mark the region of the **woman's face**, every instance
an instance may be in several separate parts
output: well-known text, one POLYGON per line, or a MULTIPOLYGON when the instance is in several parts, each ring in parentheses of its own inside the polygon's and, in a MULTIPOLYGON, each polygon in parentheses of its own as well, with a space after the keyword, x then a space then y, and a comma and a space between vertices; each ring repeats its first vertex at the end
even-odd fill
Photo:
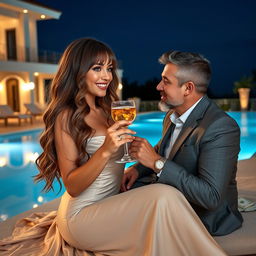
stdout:
POLYGON ((86 75, 85 80, 88 87, 87 88, 87 94, 89 94, 96 97, 104 97, 106 94, 107 89, 109 85, 113 78, 112 72, 113 70, 113 65, 108 60, 103 63, 94 64, 89 70, 86 75))

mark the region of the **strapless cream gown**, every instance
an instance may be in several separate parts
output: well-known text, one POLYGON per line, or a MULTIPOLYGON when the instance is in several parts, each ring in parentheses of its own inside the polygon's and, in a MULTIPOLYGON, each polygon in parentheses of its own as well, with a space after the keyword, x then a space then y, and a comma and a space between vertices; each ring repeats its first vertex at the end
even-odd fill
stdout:
MULTIPOLYGON (((94 182, 82 193, 77 197, 71 197, 67 192, 63 194, 57 215, 57 226, 62 236, 70 245, 83 250, 94 252, 95 255, 140 256, 184 256, 188 255, 195 256, 205 255, 212 256, 226 255, 209 234, 190 205, 181 193, 176 189, 170 186, 161 184, 154 184, 134 189, 124 193, 119 194, 124 165, 115 163, 115 160, 121 157, 123 153, 121 148, 111 159, 94 182)), ((92 137, 87 146, 87 152, 91 155, 103 144, 105 137, 103 136, 92 137)))

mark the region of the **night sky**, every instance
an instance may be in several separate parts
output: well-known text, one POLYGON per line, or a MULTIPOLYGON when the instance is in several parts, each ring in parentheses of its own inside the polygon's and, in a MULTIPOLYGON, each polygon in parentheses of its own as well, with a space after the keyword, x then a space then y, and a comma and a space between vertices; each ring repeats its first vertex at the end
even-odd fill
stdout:
POLYGON ((131 82, 136 80, 141 83, 154 77, 159 78, 163 67, 158 63, 158 57, 164 52, 171 49, 197 52, 202 54, 211 62, 213 73, 210 89, 218 96, 227 96, 232 95, 233 82, 245 75, 251 75, 251 71, 256 68, 256 0, 188 1, 190 0, 178 1, 147 1, 133 0, 125 1, 121 0, 97 1, 75 0, 71 1, 59 0, 37 0, 50 7, 60 10, 62 14, 59 20, 38 21, 38 30, 39 48, 62 52, 71 41, 83 37, 92 37, 107 43, 114 51, 121 62, 125 77, 131 82))

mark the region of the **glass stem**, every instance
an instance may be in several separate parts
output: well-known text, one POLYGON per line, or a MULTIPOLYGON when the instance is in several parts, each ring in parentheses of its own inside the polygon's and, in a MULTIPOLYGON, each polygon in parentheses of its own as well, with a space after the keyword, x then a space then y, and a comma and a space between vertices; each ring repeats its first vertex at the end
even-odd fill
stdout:
POLYGON ((129 156, 129 154, 128 143, 125 143, 124 146, 124 154, 125 156, 129 156))

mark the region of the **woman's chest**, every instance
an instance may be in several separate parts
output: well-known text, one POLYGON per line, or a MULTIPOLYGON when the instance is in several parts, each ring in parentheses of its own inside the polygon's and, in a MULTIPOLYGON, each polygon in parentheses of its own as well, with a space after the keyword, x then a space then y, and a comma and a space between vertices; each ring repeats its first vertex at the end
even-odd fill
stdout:
POLYGON ((107 131, 107 130, 112 124, 111 119, 110 119, 105 115, 101 115, 89 114, 85 119, 85 121, 95 132, 94 136, 101 135, 106 135, 107 131))

